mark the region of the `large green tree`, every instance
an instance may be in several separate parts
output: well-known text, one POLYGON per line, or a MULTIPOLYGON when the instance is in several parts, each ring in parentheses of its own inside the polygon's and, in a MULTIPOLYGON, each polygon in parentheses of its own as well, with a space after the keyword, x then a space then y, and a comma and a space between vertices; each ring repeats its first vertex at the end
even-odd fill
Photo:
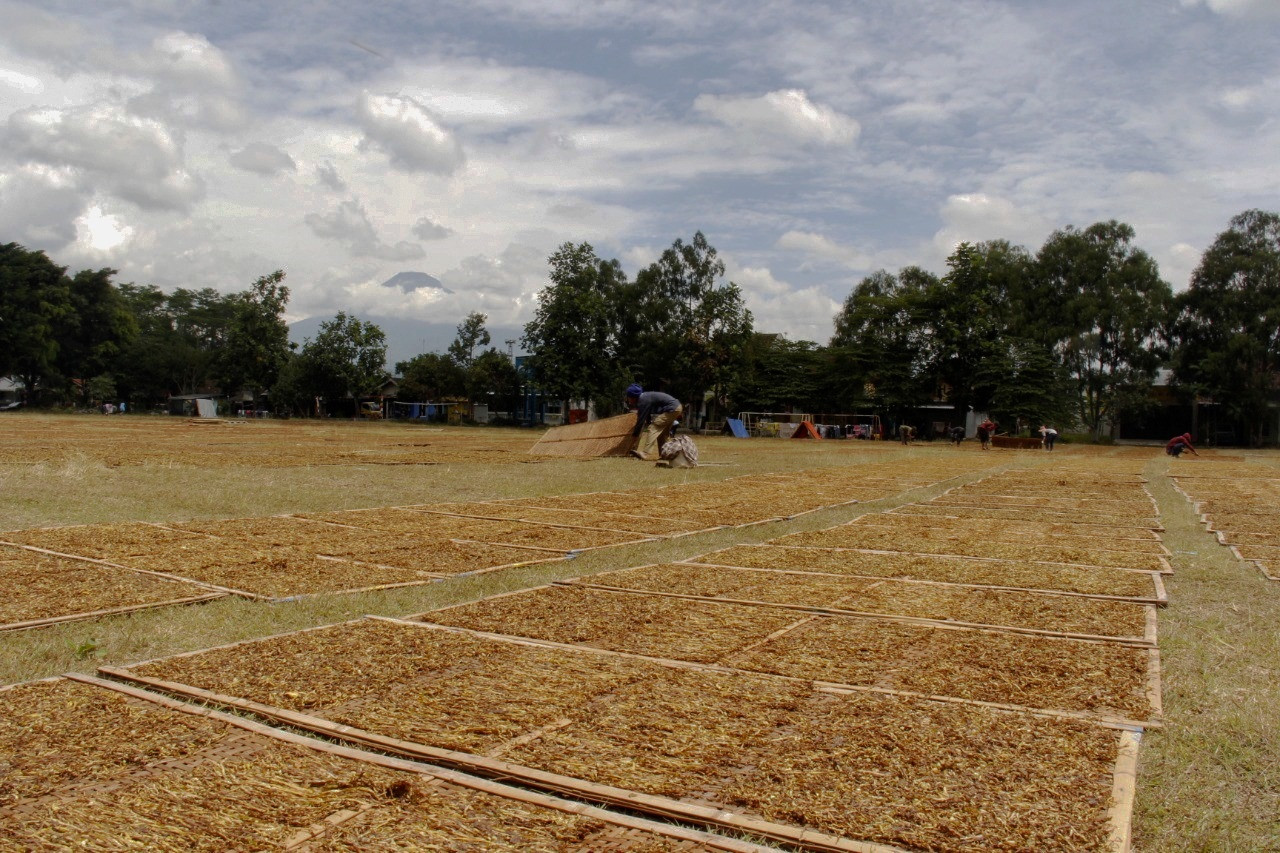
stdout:
POLYGON ((566 242, 549 258, 551 283, 539 293, 534 318, 525 326, 522 343, 531 354, 527 364, 537 388, 561 401, 582 400, 596 403, 598 408, 616 396, 626 376, 618 363, 615 321, 615 308, 627 279, 618 261, 599 259, 590 243, 575 244, 566 242))
POLYGON ((252 282, 248 290, 234 295, 229 325, 219 359, 219 372, 224 392, 235 393, 243 389, 265 391, 274 385, 292 350, 287 323, 283 317, 289 298, 289 289, 282 284, 286 274, 281 270, 277 270, 252 282))
POLYGON ((193 290, 179 288, 168 295, 165 310, 171 324, 173 335, 168 340, 170 347, 167 355, 173 382, 180 394, 192 394, 220 387, 218 366, 236 312, 236 296, 225 295, 212 288, 193 290))
POLYGON ((25 387, 30 401, 38 402, 51 385, 61 384, 57 363, 59 348, 58 330, 75 314, 65 268, 57 266, 42 251, 29 251, 15 243, 0 245, 0 375, 18 377, 25 387))
POLYGON ((54 327, 58 345, 57 370, 66 382, 66 393, 82 404, 110 399, 100 393, 108 381, 114 386, 122 355, 138 335, 139 327, 124 298, 111 280, 116 271, 107 268, 94 271, 81 271, 69 280, 70 309, 54 327), (100 376, 96 394, 91 390, 88 380, 100 376))
POLYGON ((934 330, 929 299, 942 284, 937 277, 918 267, 907 267, 896 276, 882 269, 862 279, 851 291, 835 321, 835 330, 830 343, 831 355, 839 383, 832 391, 843 409, 872 407, 900 417, 907 409, 929 402, 935 394, 937 383, 931 364, 934 341, 934 330))
POLYGON ((341 401, 372 394, 386 377, 385 367, 387 346, 385 334, 377 325, 339 312, 334 319, 321 324, 315 339, 305 341, 295 363, 285 375, 293 387, 282 389, 284 399, 294 400, 309 395, 323 398, 330 407, 341 405, 341 401))
POLYGON ((484 313, 472 312, 457 326, 455 339, 448 348, 448 354, 457 364, 465 370, 471 367, 476 357, 476 348, 489 345, 491 337, 485 326, 488 318, 484 313))
POLYGON ((753 326, 752 314, 745 307, 740 290, 733 282, 721 282, 726 267, 700 231, 687 244, 678 239, 653 263, 639 272, 634 282, 624 287, 615 307, 619 360, 633 371, 633 377, 648 387, 664 388, 694 407, 700 406, 706 392, 722 389, 734 372, 742 367, 753 326))
POLYGON ((970 243, 960 243, 947 260, 949 270, 926 299, 934 330, 929 343, 930 359, 939 382, 948 400, 963 411, 969 408, 985 412, 991 408, 997 390, 990 370, 983 370, 1002 354, 1001 340, 1006 332, 997 277, 993 276, 985 254, 970 243))
POLYGON ((1172 314, 1173 290, 1160 276, 1155 260, 1134 245, 1133 227, 1114 220, 1096 223, 1081 231, 1070 227, 1053 232, 1036 257, 1040 285, 1037 298, 1043 301, 1045 322, 1059 355, 1076 383, 1079 421, 1098 438, 1108 423, 1114 432, 1125 414, 1140 412, 1147 404, 1155 375, 1165 356, 1161 338, 1172 314))
POLYGON ((424 353, 404 362, 397 362, 396 371, 401 377, 398 396, 407 402, 435 402, 443 399, 463 396, 467 389, 467 374, 451 357, 438 353, 424 353))
POLYGON ((1269 407, 1277 401, 1277 379, 1280 375, 1280 213, 1252 209, 1237 215, 1204 253, 1187 290, 1179 296, 1173 334, 1176 345, 1174 361, 1176 379, 1192 391, 1211 397, 1247 427, 1251 444, 1262 444, 1266 424, 1275 422, 1269 407))
POLYGON ((520 386, 520 376, 510 358, 495 348, 489 348, 475 357, 466 374, 466 386, 468 398, 472 401, 488 402, 493 406, 503 406, 510 410, 514 396, 518 394, 520 386))
POLYGON ((746 346, 745 363, 728 384, 726 398, 721 407, 725 409, 730 401, 733 405, 733 413, 744 411, 764 412, 797 411, 803 412, 828 411, 832 409, 824 395, 826 388, 825 378, 831 373, 823 348, 811 341, 790 341, 781 335, 755 332, 746 346))

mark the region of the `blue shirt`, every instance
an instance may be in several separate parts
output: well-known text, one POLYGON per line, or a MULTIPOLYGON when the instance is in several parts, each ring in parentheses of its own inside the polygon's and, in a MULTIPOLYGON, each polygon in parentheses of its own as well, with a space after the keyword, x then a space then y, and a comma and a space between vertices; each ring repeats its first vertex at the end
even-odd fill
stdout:
POLYGON ((641 393, 637 399, 637 422, 632 435, 638 435, 641 430, 654 415, 675 411, 681 408, 680 402, 670 395, 655 390, 641 393))

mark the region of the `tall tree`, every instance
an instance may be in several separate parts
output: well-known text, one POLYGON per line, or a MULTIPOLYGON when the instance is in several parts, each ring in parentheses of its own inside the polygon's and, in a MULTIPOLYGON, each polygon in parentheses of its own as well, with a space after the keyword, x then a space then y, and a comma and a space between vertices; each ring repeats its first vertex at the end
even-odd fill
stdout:
POLYGON ((842 381, 833 391, 842 408, 854 409, 870 406, 901 416, 907 409, 929 402, 934 395, 937 383, 931 368, 934 333, 929 298, 942 284, 937 277, 918 267, 907 267, 896 276, 882 269, 862 279, 851 291, 835 321, 835 331, 830 343, 836 374, 842 381))
POLYGON ((404 362, 397 362, 396 369, 401 378, 398 396, 407 402, 436 402, 448 397, 461 397, 467 392, 467 374, 451 357, 437 353, 424 353, 404 362))
POLYGON ((285 274, 281 269, 259 278, 245 291, 234 295, 230 320, 219 362, 223 390, 234 394, 242 389, 267 390, 274 385, 284 364, 292 350, 287 323, 283 315, 289 299, 289 289, 282 284, 285 274))
POLYGON ((509 357, 495 348, 489 348, 475 358, 466 374, 466 386, 468 398, 473 402, 479 400, 504 402, 509 405, 512 397, 518 393, 521 378, 509 357))
POLYGON ((333 320, 322 323, 315 339, 306 341, 300 353, 303 384, 312 395, 322 397, 331 405, 343 400, 373 393, 385 378, 386 334, 376 325, 339 312, 333 320))
POLYGON ((96 386, 103 389, 108 379, 113 386, 122 354, 138 334, 138 326, 124 299, 110 279, 117 271, 105 268, 95 271, 81 271, 69 280, 70 309, 55 326, 58 345, 57 369, 60 375, 69 383, 67 392, 84 404, 103 397, 90 394, 88 380, 94 377, 105 377, 96 386))
POLYGON ((16 243, 0 245, 0 376, 18 376, 25 387, 30 401, 37 402, 50 385, 58 383, 57 359, 59 352, 57 328, 75 313, 65 268, 57 266, 42 251, 28 251, 16 243))
POLYGON ((990 410, 996 391, 990 372, 983 369, 990 361, 1001 356, 1001 338, 1006 332, 1001 306, 997 277, 993 276, 985 254, 970 243, 960 243, 947 260, 949 271, 929 295, 928 300, 935 330, 930 342, 931 358, 949 401, 961 409, 990 410))
POLYGON ((695 409, 701 405, 706 392, 723 386, 732 372, 741 367, 754 322, 751 313, 744 306, 740 289, 732 282, 720 283, 726 268, 702 233, 698 231, 688 245, 679 239, 655 262, 638 273, 633 285, 623 288, 622 298, 617 302, 620 360, 637 370, 636 378, 648 386, 666 387, 695 409))
POLYGON ((486 346, 490 343, 491 337, 485 326, 487 319, 485 314, 477 312, 471 312, 457 328, 455 339, 448 348, 448 355, 464 370, 470 368, 475 358, 475 351, 477 347, 486 346))
POLYGON ((523 345, 532 353, 528 365, 537 386, 544 392, 562 401, 581 400, 600 403, 617 395, 626 378, 617 361, 615 313, 626 279, 618 260, 601 260, 589 243, 574 244, 566 242, 549 258, 551 283, 539 293, 534 319, 524 326, 523 345))
POLYGON ((1162 334, 1171 316, 1173 296, 1170 286, 1161 279, 1154 259, 1133 245, 1134 231, 1130 225, 1113 221, 1096 223, 1081 231, 1069 227, 1053 233, 1036 256, 1041 281, 1040 297, 1053 310, 1048 315, 1057 351, 1076 382, 1080 421, 1098 438, 1107 422, 1115 430, 1124 414, 1142 409, 1148 399, 1155 374, 1163 359, 1162 334))
POLYGON ((117 289, 124 306, 133 318, 139 333, 122 349, 117 368, 117 386, 122 397, 134 403, 147 407, 162 401, 170 394, 179 390, 173 379, 178 373, 170 358, 175 345, 176 334, 168 308, 166 295, 154 285, 137 285, 133 283, 121 283, 117 289))
POLYGON ((212 288, 203 288, 196 291, 179 288, 167 296, 166 309, 174 335, 170 340, 171 348, 169 362, 173 375, 172 380, 181 395, 202 392, 218 387, 218 365, 235 313, 235 296, 225 295, 212 288))
POLYGON ((790 341, 781 335, 755 332, 747 344, 744 368, 735 374, 727 386, 723 409, 731 401, 736 411, 777 412, 788 410, 805 412, 826 411, 832 409, 823 397, 824 377, 829 373, 823 349, 811 341, 790 341))
POLYGON ((1246 425, 1251 444, 1261 444, 1280 381, 1280 214, 1254 209, 1238 214, 1205 252, 1188 288, 1178 299, 1173 334, 1176 345, 1174 364, 1177 381, 1195 391, 1209 396, 1246 425))

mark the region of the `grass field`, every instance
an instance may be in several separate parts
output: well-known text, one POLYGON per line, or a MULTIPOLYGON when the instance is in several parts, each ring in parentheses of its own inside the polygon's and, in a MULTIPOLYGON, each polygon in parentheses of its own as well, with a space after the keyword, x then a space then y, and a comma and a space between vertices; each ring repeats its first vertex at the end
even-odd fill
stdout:
MULTIPOLYGON (((48 526, 140 521, 170 523, 436 503, 481 501, 714 483, 744 476, 825 469, 870 471, 889 461, 925 471, 962 462, 956 476, 933 482, 926 476, 886 496, 779 521, 586 552, 578 558, 409 587, 272 602, 228 597, 200 605, 172 606, 33 629, 0 632, 0 685, 130 663, 352 619, 365 614, 402 617, 562 579, 678 561, 728 548, 831 527, 867 514, 937 497, 949 488, 997 472, 1062 467, 1065 472, 1112 466, 1142 471, 1156 503, 1173 573, 1164 578, 1169 604, 1158 616, 1164 724, 1142 735, 1132 847, 1140 851, 1280 850, 1280 585, 1216 542, 1168 474, 1216 462, 1211 450, 1201 458, 1169 460, 1155 448, 1061 446, 1052 454, 931 445, 700 437, 701 468, 667 471, 628 459, 564 460, 530 456, 536 434, 527 431, 477 428, 434 429, 394 424, 307 422, 250 422, 195 425, 179 418, 58 416, 18 413, 0 416, 0 534, 48 526)), ((1280 455, 1265 452, 1223 453, 1219 460, 1240 459, 1280 475, 1280 455)), ((790 515, 783 497, 767 514, 790 515)))

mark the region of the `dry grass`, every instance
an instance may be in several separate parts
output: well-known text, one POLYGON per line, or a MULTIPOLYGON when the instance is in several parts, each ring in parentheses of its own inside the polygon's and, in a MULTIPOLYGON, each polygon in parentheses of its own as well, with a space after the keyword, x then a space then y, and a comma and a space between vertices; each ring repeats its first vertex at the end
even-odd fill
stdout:
MULTIPOLYGON (((1238 560, 1199 523, 1189 502, 1174 490, 1164 473, 1169 469, 1214 473, 1207 465, 1196 469, 1189 461, 1159 459, 1149 467, 1152 491, 1160 503, 1175 574, 1166 580, 1171 603, 1159 616, 1165 728, 1145 735, 1141 753, 1135 820, 1135 849, 1141 853, 1171 851, 1280 850, 1280 657, 1280 584, 1265 579, 1254 566, 1238 560)), ((1258 465, 1239 466, 1240 473, 1257 475, 1258 465)))
MULTIPOLYGON (((239 731, 224 723, 134 702, 109 691, 65 681, 35 684, 0 693, 0 741, 7 759, 5 784, 0 787, 0 843, 5 849, 37 850, 74 849, 174 851, 301 849, 388 851, 413 849, 506 851, 590 851, 602 849, 617 836, 602 821, 467 789, 409 771, 386 769, 239 731)), ((676 842, 655 833, 631 830, 638 842, 628 850, 701 852, 709 847, 676 842)))
MULTIPOLYGON (((42 459, 10 454, 0 466, 0 528, 10 531, 38 526, 144 520, 166 522, 534 496, 722 481, 730 477, 847 466, 861 467, 885 497, 785 521, 587 553, 572 561, 449 580, 427 586, 269 604, 229 598, 197 606, 168 608, 0 635, 0 683, 17 682, 70 670, 91 671, 100 663, 121 664, 373 614, 403 616, 562 578, 687 559, 719 549, 832 526, 870 512, 936 497, 953 484, 886 478, 875 469, 903 459, 922 469, 941 459, 1016 469, 1053 465, 1075 478, 1098 471, 1098 457, 1105 458, 1108 472, 1147 473, 1176 573, 1166 580, 1171 605, 1159 614, 1166 728, 1144 735, 1139 775, 1134 848, 1141 853, 1174 850, 1280 850, 1280 684, 1280 586, 1215 542, 1165 476, 1169 464, 1198 475, 1199 459, 1167 461, 1152 449, 1094 449, 1069 446, 1052 455, 854 442, 752 441, 703 437, 699 442, 705 467, 684 471, 661 470, 626 459, 527 461, 521 454, 506 454, 503 461, 452 461, 439 464, 366 464, 354 460, 312 467, 216 466, 217 446, 192 446, 179 455, 119 466, 72 443, 42 459)), ((9 443, 13 423, 91 432, 131 418, 48 418, 18 413, 5 416, 0 444, 9 443)), ((1079 521, 1078 513, 985 506, 963 515, 1058 524, 1079 521)), ((338 441, 385 431, 390 443, 419 440, 412 427, 331 424, 324 436, 338 441)), ((535 434, 516 431, 454 429, 428 437, 491 445, 494 439, 532 445, 535 434)), ((1219 465, 1214 473, 1248 477, 1276 467, 1273 454, 1251 455, 1237 473, 1219 465)), ((1147 526, 1149 519, 1113 513, 1096 524, 1147 526)), ((926 512, 948 515, 945 506, 926 512)))
MULTIPOLYGON (((880 495, 895 487, 889 498, 815 512, 797 519, 583 553, 575 559, 397 589, 269 603, 230 598, 195 607, 167 608, 24 631, 0 633, 0 683, 11 683, 71 671, 92 672, 99 664, 119 664, 374 614, 399 617, 564 578, 652 563, 677 561, 731 545, 843 522, 862 513, 934 496, 955 483, 928 485, 955 472, 1024 463, 1019 455, 954 452, 943 446, 905 451, 900 445, 865 442, 745 441, 728 438, 699 438, 703 467, 671 471, 625 459, 471 462, 444 465, 279 467, 273 468, 195 467, 209 455, 192 454, 188 464, 146 463, 114 467, 84 454, 46 463, 0 465, 0 526, 10 531, 44 526, 116 522, 111 538, 129 548, 131 534, 143 545, 166 538, 164 531, 129 522, 181 523, 189 520, 239 518, 290 512, 320 513, 363 508, 520 498, 611 490, 691 486, 741 477, 820 471, 824 469, 862 472, 880 495)), ((52 426, 93 436, 132 419, 24 415, 2 421, 6 427, 25 418, 29 432, 52 426)), ((433 436, 450 436, 459 442, 491 443, 496 435, 509 444, 531 447, 537 434, 529 431, 456 428, 433 436)), ((327 425, 330 435, 349 434, 355 442, 370 432, 369 424, 327 425)), ((421 427, 384 425, 377 429, 412 438, 421 427)), ((75 544, 87 550, 104 547, 91 534, 75 544)), ((141 423, 168 429, 165 419, 138 418, 141 423)), ((290 422, 277 427, 311 429, 304 423, 290 422)), ((253 438, 236 426, 234 435, 253 438)))

